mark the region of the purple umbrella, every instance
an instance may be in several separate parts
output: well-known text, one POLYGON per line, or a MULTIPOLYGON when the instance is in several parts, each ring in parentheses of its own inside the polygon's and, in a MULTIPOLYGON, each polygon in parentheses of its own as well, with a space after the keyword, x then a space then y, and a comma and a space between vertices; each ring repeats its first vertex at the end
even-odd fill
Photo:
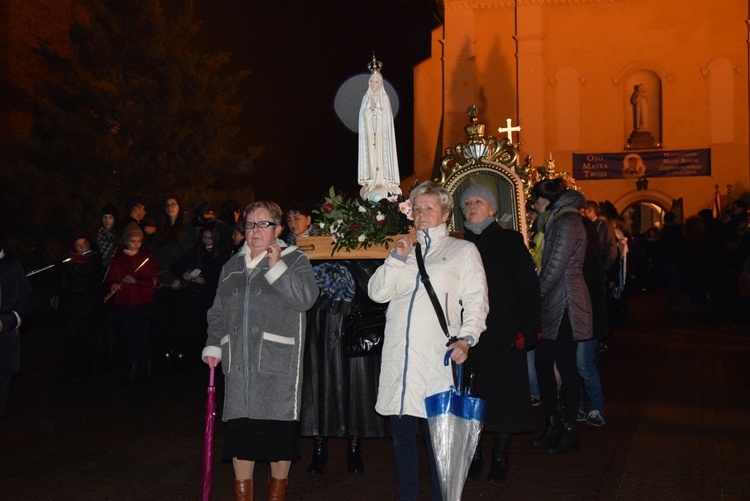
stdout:
POLYGON ((213 446, 216 410, 216 390, 214 382, 215 374, 215 368, 212 364, 210 371, 209 386, 207 390, 204 440, 203 455, 202 476, 203 494, 202 501, 208 501, 210 497, 213 475, 212 471, 213 461, 213 446))

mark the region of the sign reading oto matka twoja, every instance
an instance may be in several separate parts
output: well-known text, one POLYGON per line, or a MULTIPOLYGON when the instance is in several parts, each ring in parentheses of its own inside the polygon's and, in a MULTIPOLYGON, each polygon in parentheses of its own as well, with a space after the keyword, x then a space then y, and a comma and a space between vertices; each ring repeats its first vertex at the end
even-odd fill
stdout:
POLYGON ((694 150, 650 151, 615 153, 599 153, 573 154, 573 175, 576 180, 593 180, 638 178, 711 176, 711 160, 710 149, 696 149, 694 150))

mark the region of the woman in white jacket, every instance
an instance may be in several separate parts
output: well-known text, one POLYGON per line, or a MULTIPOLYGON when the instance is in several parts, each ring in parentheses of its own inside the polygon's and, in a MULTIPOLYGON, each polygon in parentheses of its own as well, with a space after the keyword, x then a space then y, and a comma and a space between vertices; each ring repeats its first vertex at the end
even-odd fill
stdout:
POLYGON ((421 425, 426 444, 432 479, 434 499, 441 499, 433 452, 426 423, 425 397, 448 389, 453 384, 452 369, 442 363, 446 350, 453 349, 451 357, 457 364, 465 363, 469 347, 477 343, 480 335, 485 329, 485 321, 488 311, 487 285, 484 270, 479 252, 473 243, 450 237, 446 222, 452 211, 453 201, 449 191, 428 180, 414 189, 410 195, 417 238, 420 244, 426 271, 445 314, 450 336, 458 339, 448 345, 432 303, 421 281, 411 236, 398 239, 395 248, 370 279, 368 289, 370 299, 382 303, 390 302, 387 312, 384 345, 376 411, 390 419, 399 500, 419 498, 417 434, 421 425))

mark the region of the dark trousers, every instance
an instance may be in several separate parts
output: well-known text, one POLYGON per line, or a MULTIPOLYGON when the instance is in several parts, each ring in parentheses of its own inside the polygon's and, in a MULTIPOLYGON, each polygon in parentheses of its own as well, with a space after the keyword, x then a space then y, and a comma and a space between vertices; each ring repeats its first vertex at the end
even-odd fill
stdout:
POLYGON ((398 501, 415 501, 419 499, 419 457, 417 443, 417 437, 420 426, 425 443, 431 476, 433 493, 432 499, 436 501, 442 500, 434 453, 426 419, 406 415, 401 417, 395 416, 390 416, 390 423, 392 439, 392 447, 397 478, 398 501))
POLYGON ((150 329, 151 325, 152 307, 150 303, 142 305, 123 305, 119 306, 120 315, 123 332, 127 340, 129 363, 133 364, 141 362, 151 363, 153 356, 153 352, 150 329))
POLYGON ((554 365, 556 364, 561 377, 564 408, 563 422, 576 424, 576 420, 580 396, 581 386, 577 369, 577 343, 574 339, 571 325, 567 310, 566 309, 561 322, 556 340, 541 339, 538 343, 536 349, 535 363, 540 390, 540 394, 545 416, 557 415, 558 399, 557 383, 554 371, 554 365))

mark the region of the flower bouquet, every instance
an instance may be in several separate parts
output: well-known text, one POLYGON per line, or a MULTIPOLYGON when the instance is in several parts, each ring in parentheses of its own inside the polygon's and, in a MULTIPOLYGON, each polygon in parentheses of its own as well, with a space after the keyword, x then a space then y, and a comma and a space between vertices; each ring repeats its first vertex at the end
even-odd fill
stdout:
POLYGON ((315 223, 319 235, 331 236, 333 254, 340 250, 350 251, 357 249, 381 245, 388 250, 394 236, 408 233, 412 226, 411 202, 401 195, 391 195, 376 202, 371 202, 360 199, 344 199, 341 195, 336 194, 333 185, 329 191, 329 195, 320 209, 314 211, 315 223))

